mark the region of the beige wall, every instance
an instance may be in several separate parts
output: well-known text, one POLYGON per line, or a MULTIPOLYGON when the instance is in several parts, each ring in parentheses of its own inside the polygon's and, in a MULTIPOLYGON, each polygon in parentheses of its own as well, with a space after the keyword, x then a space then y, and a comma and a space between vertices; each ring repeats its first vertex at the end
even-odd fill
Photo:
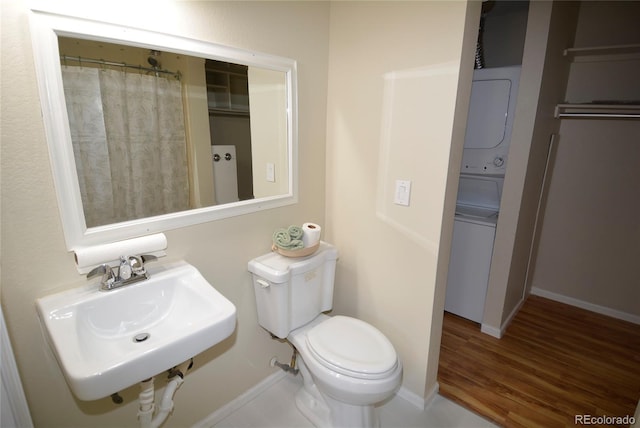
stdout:
MULTIPOLYGON (((440 262, 447 266, 454 206, 452 199, 445 205, 447 180, 455 193, 464 132, 456 132, 451 156, 456 98, 461 69, 464 91, 461 109, 465 124, 473 62, 473 50, 467 48, 464 65, 460 64, 467 5, 463 2, 430 2, 334 2, 331 8, 327 145, 327 238, 336 244, 340 252, 336 277, 335 312, 352 314, 375 325, 387 335, 396 347, 404 364, 404 386, 419 397, 429 394, 435 386, 440 330, 431 336, 432 318, 441 321, 444 299, 436 293, 443 290, 446 277, 438 279, 440 288, 436 288, 436 275, 440 262), (395 179, 412 180, 410 207, 392 204, 395 179), (448 219, 442 236, 443 216, 448 219)), ((470 20, 477 31, 480 7, 478 2, 471 7, 470 20)))
POLYGON ((287 123, 287 119, 281 107, 287 105, 286 82, 282 73, 251 67, 248 69, 251 123, 253 195, 258 198, 288 193, 289 187, 288 176, 287 123), (272 182, 266 180, 267 163, 274 164, 274 181, 272 182))
POLYGON ((438 256, 437 270, 432 318, 430 327, 429 346, 425 389, 425 393, 429 395, 429 389, 437 385, 437 378, 443 320, 443 315, 452 238, 454 223, 454 215, 457 197, 459 177, 466 128, 473 74, 473 68, 467 64, 466 58, 471 58, 475 55, 477 44, 478 24, 480 20, 481 6, 478 2, 469 2, 467 6, 467 15, 465 21, 458 88, 453 129, 450 160, 445 195, 440 246, 438 256))
MULTIPOLYGON (((285 3, 209 2, 155 2, 152 7, 129 1, 125 14, 116 2, 76 2, 75 12, 83 16, 245 48, 298 59, 300 125, 299 129, 300 195, 299 204, 167 232, 169 260, 183 259, 197 267, 209 281, 233 302, 238 310, 238 326, 232 337, 196 358, 195 367, 176 396, 176 409, 166 427, 189 426, 202 419, 270 374, 269 360, 274 354, 284 361, 290 357, 288 346, 275 342, 257 325, 253 292, 246 266, 247 260, 269 250, 271 233, 276 227, 306 221, 324 224, 326 106, 329 4, 308 2, 285 3)), ((1 76, 2 106, 2 201, 2 305, 34 423, 37 427, 137 426, 136 387, 124 391, 125 404, 117 407, 108 399, 81 403, 73 398, 56 363, 43 339, 34 304, 35 298, 85 282, 76 271, 72 255, 66 251, 57 205, 40 111, 29 29, 27 0, 2 1, 2 71, 1 76)))
MULTIPOLYGON (((299 204, 166 232, 169 244, 167 261, 183 259, 198 267, 206 278, 238 307, 238 325, 234 336, 196 358, 196 367, 176 396, 176 409, 166 426, 188 426, 197 422, 271 373, 268 363, 273 354, 286 361, 290 348, 273 341, 257 325, 253 292, 246 268, 247 260, 268 250, 271 232, 282 225, 311 221, 325 225, 325 238, 340 248, 334 312, 358 316, 378 326, 396 346, 405 366, 404 386, 419 399, 433 392, 436 382, 438 352, 455 195, 467 109, 480 2, 417 2, 255 2, 157 2, 152 9, 129 1, 127 13, 118 12, 114 4, 78 3, 72 10, 80 15, 298 59, 300 195, 299 204), (393 185, 396 179, 412 180, 411 206, 403 208, 392 203, 393 185)), ((35 426, 136 426, 136 387, 124 391, 125 404, 117 407, 107 399, 87 403, 74 400, 43 338, 33 305, 35 298, 84 283, 65 247, 41 121, 25 1, 2 2, 2 303, 35 426)))

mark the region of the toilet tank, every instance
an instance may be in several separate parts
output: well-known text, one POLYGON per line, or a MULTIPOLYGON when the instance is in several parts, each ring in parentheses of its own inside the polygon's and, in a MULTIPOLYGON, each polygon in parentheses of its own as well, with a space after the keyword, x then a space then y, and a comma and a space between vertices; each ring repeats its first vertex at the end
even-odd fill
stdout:
POLYGON ((319 248, 313 255, 299 258, 286 257, 273 252, 264 255, 251 260, 248 264, 248 269, 252 274, 252 278, 255 294, 259 324, 274 335, 280 338, 286 338, 290 331, 302 326, 315 318, 321 313, 332 308, 335 268, 338 255, 336 248, 322 241, 319 248))

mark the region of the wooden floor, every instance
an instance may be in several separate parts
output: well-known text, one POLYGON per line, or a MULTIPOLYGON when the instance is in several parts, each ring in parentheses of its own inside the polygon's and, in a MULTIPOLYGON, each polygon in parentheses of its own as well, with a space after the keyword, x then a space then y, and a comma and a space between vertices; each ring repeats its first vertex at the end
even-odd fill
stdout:
POLYGON ((445 312, 438 380, 441 394, 502 426, 511 427, 554 427, 575 426, 575 415, 608 416, 633 416, 640 396, 640 326, 531 295, 500 340, 481 333, 479 325, 445 312))

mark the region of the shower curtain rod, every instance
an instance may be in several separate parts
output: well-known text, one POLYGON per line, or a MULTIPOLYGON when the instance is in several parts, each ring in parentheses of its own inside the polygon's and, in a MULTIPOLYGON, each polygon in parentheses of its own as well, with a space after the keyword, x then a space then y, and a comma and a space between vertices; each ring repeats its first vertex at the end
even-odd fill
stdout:
POLYGON ((60 59, 64 62, 69 61, 76 61, 82 64, 83 62, 93 64, 99 64, 103 65, 120 67, 125 68, 130 68, 135 69, 141 71, 145 71, 155 73, 169 74, 180 80, 181 76, 181 72, 172 72, 172 71, 134 65, 123 63, 101 60, 103 59, 94 59, 77 56, 60 55, 60 59))

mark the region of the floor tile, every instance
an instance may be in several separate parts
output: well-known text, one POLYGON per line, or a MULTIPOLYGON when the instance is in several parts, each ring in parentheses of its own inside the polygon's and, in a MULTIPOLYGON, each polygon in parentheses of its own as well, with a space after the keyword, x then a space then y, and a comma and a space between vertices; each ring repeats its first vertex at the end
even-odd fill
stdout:
MULTIPOLYGON (((303 384, 300 376, 287 375, 258 396, 216 424, 214 428, 313 428, 312 424, 297 410, 294 399, 295 393, 303 384)), ((425 410, 421 411, 412 404, 397 396, 380 407, 380 419, 382 428, 414 428, 434 427, 447 428, 452 427, 473 428, 496 427, 494 425, 468 410, 438 395, 429 404, 425 410)))

